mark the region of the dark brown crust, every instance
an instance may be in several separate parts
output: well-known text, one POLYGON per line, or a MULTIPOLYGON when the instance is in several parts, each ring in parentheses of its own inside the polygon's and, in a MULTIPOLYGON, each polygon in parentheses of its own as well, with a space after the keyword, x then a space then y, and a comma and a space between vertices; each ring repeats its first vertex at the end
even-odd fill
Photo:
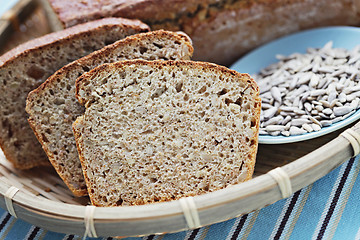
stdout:
POLYGON ((145 32, 151 29, 145 24, 138 20, 133 20, 122 18, 105 18, 95 21, 89 22, 66 29, 61 31, 48 34, 38 38, 34 39, 22 44, 15 48, 0 56, 0 67, 10 63, 15 59, 19 57, 27 55, 30 51, 34 51, 41 50, 47 46, 52 45, 60 41, 69 41, 73 38, 78 36, 87 34, 88 31, 93 31, 98 28, 103 28, 108 29, 112 28, 112 26, 121 24, 125 27, 131 27, 140 31, 145 32))
MULTIPOLYGON (((76 97, 82 105, 86 105, 89 99, 81 98, 79 95, 79 90, 91 79, 98 74, 105 71, 107 72, 111 72, 115 69, 131 65, 147 65, 155 68, 158 67, 175 66, 201 68, 207 71, 215 71, 220 74, 231 75, 242 81, 246 81, 253 90, 253 97, 254 106, 252 115, 255 119, 255 125, 256 131, 254 134, 254 138, 249 140, 255 142, 251 145, 248 157, 248 161, 243 163, 247 166, 247 174, 244 181, 251 179, 254 169, 258 145, 258 137, 261 106, 261 100, 259 96, 259 89, 257 83, 248 74, 240 73, 222 66, 206 62, 177 60, 173 61, 168 61, 158 60, 154 61, 138 60, 126 60, 113 63, 101 65, 86 73, 79 77, 76 81, 76 97)), ((83 119, 83 116, 79 116, 73 124, 73 130, 80 159, 82 166, 86 166, 84 157, 81 150, 84 148, 81 138, 81 127, 83 119)), ((88 187, 88 191, 90 199, 93 205, 98 206, 104 206, 97 202, 89 185, 90 181, 84 168, 83 169, 84 177, 88 187)))
POLYGON ((338 25, 356 25, 360 24, 359 5, 355 0, 328 1, 324 0, 253 0, 223 1, 201 0, 135 0, 131 1, 121 0, 113 0, 103 1, 87 0, 87 4, 81 4, 82 0, 73 1, 53 0, 48 0, 53 7, 54 13, 62 23, 66 27, 106 16, 120 16, 130 18, 139 19, 150 25, 153 30, 161 28, 175 31, 180 30, 186 32, 193 39, 195 50, 194 59, 228 65, 232 63, 246 52, 264 43, 281 36, 301 30, 323 26, 338 25), (106 5, 114 5, 112 9, 106 9, 106 5))
MULTIPOLYGON (((192 18, 196 20, 198 12, 210 6, 215 6, 233 10, 240 9, 248 9, 257 4, 268 5, 275 8, 281 5, 291 3, 301 2, 304 0, 261 0, 235 1, 234 5, 225 1, 201 0, 117 0, 105 0, 101 1, 91 0, 87 0, 85 5, 83 0, 68 1, 58 0, 47 0, 49 1, 53 11, 58 17, 65 28, 91 20, 109 16, 118 16, 135 19, 140 19, 147 22, 156 22, 169 21, 179 19, 192 18)), ((180 24, 185 21, 180 20, 180 24)), ((209 19, 214 16, 208 16, 209 19)), ((220 11, 225 9, 219 9, 220 11)))
MULTIPOLYGON (((64 44, 70 42, 74 39, 80 38, 98 30, 106 31, 107 29, 111 29, 115 27, 122 26, 126 29, 129 28, 138 30, 138 32, 144 32, 149 31, 149 27, 138 20, 132 20, 120 18, 107 18, 80 25, 58 32, 52 33, 25 43, 6 53, 0 57, 0 68, 5 68, 20 61, 29 62, 30 60, 26 58, 31 54, 36 53, 40 53, 50 47, 60 47, 64 44)), ((14 164, 14 166, 20 169, 27 169, 41 165, 49 165, 45 154, 43 154, 43 158, 35 159, 25 164, 20 164, 17 158, 17 153, 7 147, 5 143, 9 140, 4 136, 0 136, 0 145, 7 159, 14 164)), ((39 150, 36 152, 43 153, 39 143, 38 148, 32 150, 39 150)))

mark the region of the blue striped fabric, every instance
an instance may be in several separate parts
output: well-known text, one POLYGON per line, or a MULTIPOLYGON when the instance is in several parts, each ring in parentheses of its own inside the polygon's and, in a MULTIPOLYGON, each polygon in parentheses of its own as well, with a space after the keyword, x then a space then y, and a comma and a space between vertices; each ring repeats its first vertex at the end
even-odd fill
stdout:
MULTIPOLYGON (((283 240, 290 239, 356 239, 360 240, 360 178, 357 178, 360 168, 359 156, 351 159, 324 177, 312 184, 296 192, 288 198, 279 201, 262 209, 231 220, 194 230, 170 234, 155 236, 153 235, 141 238, 125 238, 125 240, 212 240, 224 239, 228 240, 243 239, 253 240, 266 239, 279 239, 283 240)), ((11 240, 23 239, 50 240, 63 240, 82 239, 81 236, 68 235, 47 231, 20 220, 13 218, 4 210, 0 209, 0 239, 11 240)), ((101 240, 112 240, 111 236, 104 238, 93 238, 101 240)))

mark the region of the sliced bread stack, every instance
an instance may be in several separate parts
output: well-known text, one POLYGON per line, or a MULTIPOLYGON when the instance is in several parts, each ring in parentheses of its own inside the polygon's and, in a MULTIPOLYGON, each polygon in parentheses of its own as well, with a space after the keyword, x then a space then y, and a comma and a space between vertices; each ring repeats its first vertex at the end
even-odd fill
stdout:
POLYGON ((138 205, 163 201, 167 201, 214 191, 250 179, 253 173, 257 149, 260 106, 259 90, 253 79, 248 74, 242 74, 214 64, 189 61, 158 61, 128 60, 100 66, 81 76, 76 82, 76 95, 79 101, 85 108, 85 113, 74 122, 73 128, 92 205, 105 206, 138 205))
POLYGON ((46 80, 43 84, 29 94, 27 101, 26 110, 29 114, 28 120, 51 163, 72 192, 77 196, 87 195, 87 191, 75 142, 72 130, 72 124, 76 118, 84 113, 84 109, 77 101, 75 95, 75 80, 82 74, 104 63, 112 62, 129 59, 139 59, 154 60, 158 59, 169 60, 182 59, 187 60, 192 56, 193 50, 190 39, 185 34, 159 30, 153 32, 137 34, 116 42, 98 51, 94 52, 63 67, 46 80))
MULTIPOLYGON (((116 18, 110 18, 87 23, 41 37, 26 43, 12 50, 0 57, 0 145, 7 159, 13 163, 17 168, 26 169, 36 166, 49 164, 47 157, 33 133, 27 121, 27 115, 25 111, 25 103, 28 93, 39 86, 54 72, 68 63, 127 36, 142 32, 149 31, 149 27, 139 21, 116 18)), ((59 104, 60 98, 53 103, 59 104)), ((49 118, 51 113, 47 113, 49 118)))

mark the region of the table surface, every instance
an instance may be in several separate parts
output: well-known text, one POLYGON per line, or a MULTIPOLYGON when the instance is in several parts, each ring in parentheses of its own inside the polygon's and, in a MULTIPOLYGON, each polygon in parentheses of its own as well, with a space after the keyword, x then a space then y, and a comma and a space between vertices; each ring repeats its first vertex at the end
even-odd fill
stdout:
MULTIPOLYGON (((182 239, 186 240, 195 239, 252 239, 256 240, 261 239, 360 239, 360 179, 357 178, 360 168, 359 156, 349 160, 330 173, 314 183, 296 192, 291 196, 264 208, 234 219, 197 229, 172 234, 158 235, 153 235, 141 238, 124 238, 134 240, 142 239, 147 240, 154 239, 173 240, 182 239)), ((83 236, 68 235, 45 230, 11 216, 6 210, 0 209, 0 239, 14 240, 23 239, 55 240, 60 239, 83 239, 83 236)), ((17 0, 0 0, 0 17, 8 9, 15 4, 17 0)), ((109 240, 111 237, 99 238, 109 240)))

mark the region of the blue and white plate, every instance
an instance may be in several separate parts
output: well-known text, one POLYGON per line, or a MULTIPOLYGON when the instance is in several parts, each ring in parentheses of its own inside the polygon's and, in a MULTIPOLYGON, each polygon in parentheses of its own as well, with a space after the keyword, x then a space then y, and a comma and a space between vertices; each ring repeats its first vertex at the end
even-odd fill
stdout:
MULTIPOLYGON (((338 27, 327 27, 304 31, 297 33, 275 40, 256 49, 234 63, 230 68, 239 72, 253 74, 257 73, 262 69, 273 63, 278 62, 275 55, 280 54, 286 56, 296 52, 301 53, 305 53, 308 48, 322 48, 327 42, 332 41, 334 48, 342 48, 351 49, 360 44, 360 28, 354 27, 340 26, 338 27)), ((320 131, 308 133, 300 135, 286 137, 284 136, 279 136, 259 135, 259 143, 266 144, 279 144, 297 142, 316 138, 340 129, 354 122, 360 118, 360 110, 358 110, 349 117, 328 127, 323 127, 320 131)))

